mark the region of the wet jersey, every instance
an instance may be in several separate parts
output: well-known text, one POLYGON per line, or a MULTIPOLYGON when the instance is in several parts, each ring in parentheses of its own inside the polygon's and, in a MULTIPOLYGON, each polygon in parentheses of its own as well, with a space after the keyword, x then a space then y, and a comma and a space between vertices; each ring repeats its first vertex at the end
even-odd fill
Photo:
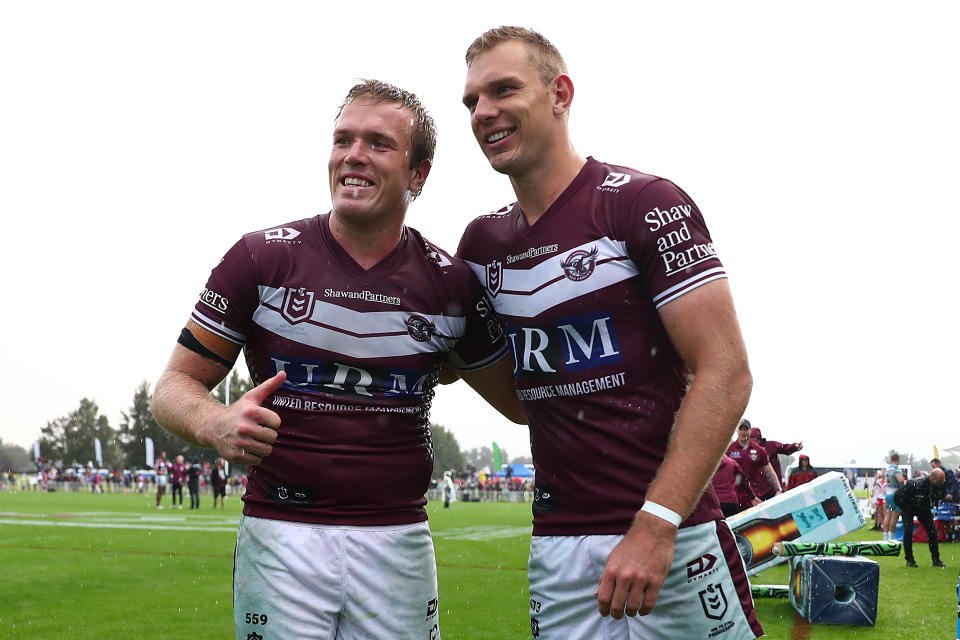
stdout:
POLYGON ((727 455, 736 460, 740 466, 752 491, 759 497, 765 496, 772 491, 764 470, 769 462, 769 458, 764 448, 751 440, 746 447, 742 447, 737 440, 728 445, 727 455))
POLYGON ((283 370, 287 376, 284 386, 263 403, 282 418, 273 453, 249 471, 244 513, 253 516, 323 524, 388 525, 426 520, 424 495, 432 472, 433 450, 428 414, 440 363, 445 360, 460 370, 476 370, 492 364, 507 352, 504 336, 469 268, 423 239, 415 230, 407 228, 399 245, 369 271, 361 268, 330 234, 327 214, 244 235, 214 268, 191 318, 212 333, 242 346, 255 385, 283 370))
MULTIPOLYGON (((458 256, 466 260, 486 289, 503 324, 513 354, 518 393, 529 419, 535 468, 534 535, 622 534, 628 529, 665 454, 670 431, 685 392, 687 368, 673 346, 660 320, 658 309, 678 297, 725 274, 701 216, 693 201, 672 182, 622 167, 603 164, 590 158, 570 185, 533 226, 529 226, 516 203, 472 221, 462 237, 458 256)), ((709 488, 683 526, 722 517, 715 494, 709 488)))

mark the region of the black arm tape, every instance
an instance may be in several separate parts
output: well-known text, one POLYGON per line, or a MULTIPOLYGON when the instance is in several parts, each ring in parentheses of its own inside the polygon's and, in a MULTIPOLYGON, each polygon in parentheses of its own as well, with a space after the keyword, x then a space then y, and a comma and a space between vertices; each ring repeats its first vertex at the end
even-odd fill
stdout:
POLYGON ((181 345, 207 359, 209 359, 221 364, 229 369, 233 367, 233 363, 212 351, 205 346, 194 336, 190 330, 184 327, 177 341, 181 345))

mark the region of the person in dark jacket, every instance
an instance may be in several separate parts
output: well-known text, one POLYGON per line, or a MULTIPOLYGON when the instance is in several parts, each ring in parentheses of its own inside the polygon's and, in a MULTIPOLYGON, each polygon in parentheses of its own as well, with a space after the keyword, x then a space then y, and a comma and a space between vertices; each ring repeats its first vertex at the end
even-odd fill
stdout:
POLYGON ((190 509, 199 509, 199 496, 200 478, 202 475, 202 468, 200 464, 199 458, 195 456, 192 460, 192 464, 187 471, 187 482, 190 498, 190 509))
MULTIPOLYGON (((960 493, 958 493, 958 482, 955 472, 947 467, 943 467, 941 462, 938 458, 934 458, 929 462, 932 469, 940 468, 944 471, 946 480, 944 486, 945 496, 944 494, 943 502, 954 504, 960 503, 960 493)), ((952 541, 957 539, 957 524, 955 520, 949 519, 943 521, 945 526, 947 541, 952 541)))
POLYGON ((928 476, 909 480, 894 493, 894 502, 901 509, 903 520, 903 548, 907 567, 917 567, 913 554, 912 541, 915 516, 926 530, 933 566, 942 568, 946 566, 940 560, 938 544, 938 536, 931 512, 945 495, 945 486, 946 476, 942 469, 934 468, 928 476))

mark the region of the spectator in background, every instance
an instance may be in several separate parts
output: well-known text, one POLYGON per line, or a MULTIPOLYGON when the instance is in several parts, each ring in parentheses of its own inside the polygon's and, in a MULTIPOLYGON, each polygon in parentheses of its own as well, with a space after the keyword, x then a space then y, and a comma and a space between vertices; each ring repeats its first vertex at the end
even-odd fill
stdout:
POLYGON ((731 443, 728 448, 727 454, 739 462, 751 489, 762 500, 767 500, 782 491, 779 479, 772 467, 765 449, 750 439, 751 427, 748 420, 742 419, 737 429, 737 440, 731 443))
POLYGON ((190 499, 190 509, 199 509, 199 497, 200 479, 202 475, 202 469, 198 456, 193 456, 191 465, 187 471, 187 482, 190 499))
MULTIPOLYGON (((935 458, 930 461, 931 469, 942 469, 945 474, 945 482, 944 486, 945 494, 943 498, 943 502, 954 504, 958 503, 958 484, 956 474, 951 470, 943 466, 939 459, 935 458)), ((953 541, 956 537, 956 521, 952 519, 943 520, 946 534, 947 541, 953 541)))
POLYGON ((170 464, 166 457, 165 450, 155 461, 154 468, 156 475, 156 509, 163 509, 161 502, 165 492, 168 480, 168 472, 170 464))
POLYGON ((905 479, 899 468, 900 459, 899 454, 893 453, 890 457, 890 462, 884 474, 885 484, 885 494, 886 510, 884 524, 883 540, 891 540, 895 539, 895 527, 900 515, 900 509, 895 502, 894 497, 896 490, 905 484, 905 479))
POLYGON ((884 518, 886 509, 885 496, 886 483, 884 477, 884 472, 878 469, 875 474, 872 493, 872 497, 875 507, 873 518, 874 522, 873 530, 883 530, 884 518))
POLYGON ((782 483, 784 477, 779 460, 779 455, 791 455, 797 451, 801 450, 803 446, 802 442, 786 444, 764 438, 760 429, 755 427, 751 427, 751 440, 763 447, 768 456, 772 468, 778 480, 782 483))
POLYGON ((187 472, 187 468, 185 464, 183 455, 178 455, 175 460, 170 469, 171 499, 172 499, 171 508, 178 508, 182 510, 183 494, 183 484, 185 483, 187 472), (179 494, 179 507, 176 501, 179 494))
POLYGON ((456 486, 454 485, 451 472, 449 470, 444 472, 441 487, 444 504, 444 508, 449 508, 451 502, 456 500, 456 486))
POLYGON ((903 531, 903 549, 907 567, 914 568, 918 566, 913 555, 912 542, 915 516, 926 530, 933 566, 940 568, 945 567, 940 558, 938 544, 938 535, 931 511, 944 496, 945 472, 939 468, 934 468, 928 476, 911 479, 895 492, 894 501, 902 513, 904 522, 903 531))
POLYGON ((787 490, 791 489, 802 484, 809 482, 816 478, 818 475, 814 468, 810 464, 808 455, 799 455, 799 465, 792 470, 788 479, 787 490))
POLYGON ((226 484, 227 480, 224 467, 225 461, 223 458, 217 458, 216 464, 211 471, 211 484, 213 495, 213 507, 216 508, 217 504, 217 499, 219 496, 221 509, 224 508, 226 484))
POLYGON ((752 491, 738 462, 728 455, 724 455, 711 481, 713 487, 720 502, 721 509, 725 518, 729 517, 743 510, 743 499, 740 494, 745 492, 748 496, 747 506, 759 504, 760 500, 752 491))

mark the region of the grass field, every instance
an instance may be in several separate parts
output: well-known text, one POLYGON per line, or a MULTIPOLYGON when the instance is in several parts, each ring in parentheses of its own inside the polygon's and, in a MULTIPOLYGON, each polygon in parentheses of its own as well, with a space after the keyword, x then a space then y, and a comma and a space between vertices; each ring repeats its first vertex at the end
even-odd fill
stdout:
MULTIPOLYGON (((225 510, 213 510, 206 495, 202 511, 155 510, 150 496, 0 492, 0 638, 39 640, 233 638, 230 572, 240 500, 230 499, 225 510)), ((530 519, 529 504, 455 503, 448 511, 435 502, 428 506, 438 556, 442 631, 445 640, 512 640, 530 637, 525 573, 530 519)), ((886 640, 954 638, 957 573, 960 566, 960 543, 942 545, 946 570, 931 569, 926 544, 916 547, 919 569, 906 569, 902 558, 879 558, 881 575, 879 613, 876 628, 809 626, 795 615, 787 600, 757 600, 758 615, 770 639, 823 639, 874 638, 886 640)), ((757 583, 786 584, 788 570, 783 566, 765 571, 755 578, 757 583)), ((878 539, 878 533, 862 530, 847 539, 878 539)))

